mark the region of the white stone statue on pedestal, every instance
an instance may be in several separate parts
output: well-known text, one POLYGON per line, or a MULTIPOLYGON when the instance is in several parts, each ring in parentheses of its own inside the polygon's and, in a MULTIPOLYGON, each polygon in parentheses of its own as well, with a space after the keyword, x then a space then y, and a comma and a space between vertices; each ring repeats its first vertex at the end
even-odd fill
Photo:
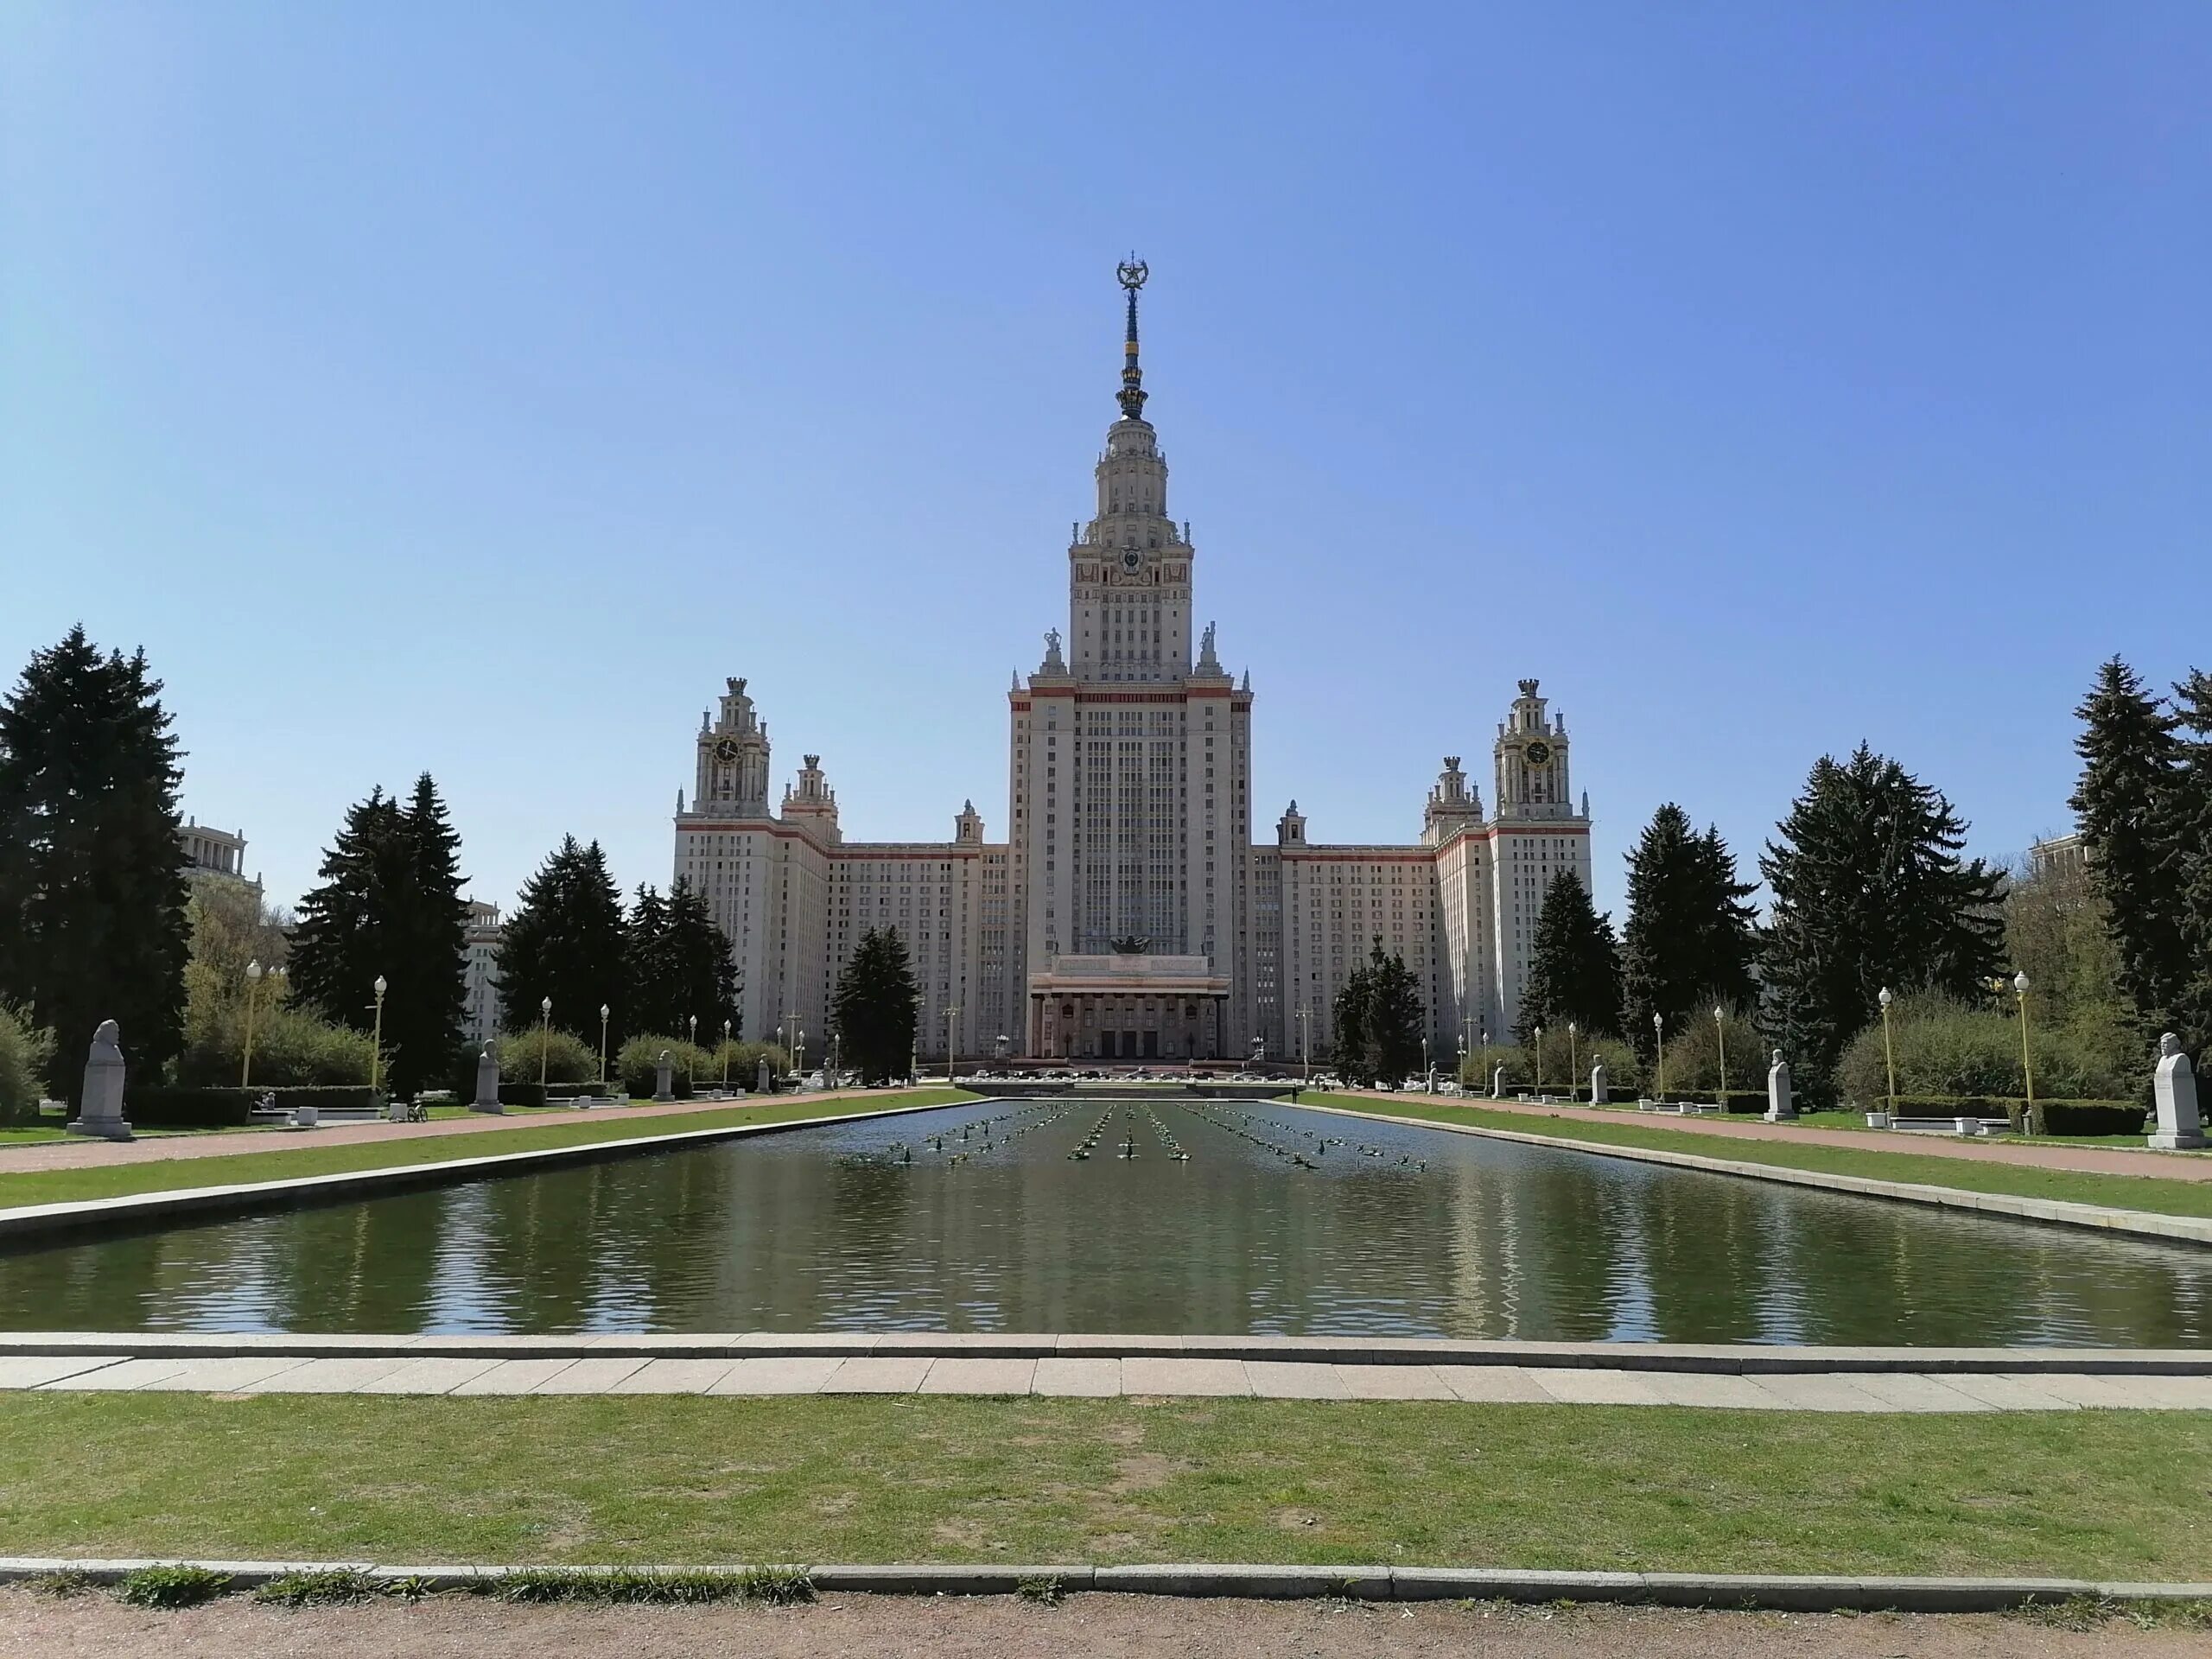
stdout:
POLYGON ((772 1089, 769 1061, 764 1057, 758 1063, 756 1079, 756 1092, 764 1095, 771 1093, 772 1089))
POLYGON ((493 1041, 486 1040, 482 1046, 477 1065, 475 1095, 471 1109, 477 1112, 491 1114, 504 1114, 504 1107, 499 1099, 499 1068, 493 1041))
POLYGON ((84 1072, 79 1116, 66 1123, 68 1133, 123 1141, 133 1139, 130 1123, 122 1116, 126 1069, 116 1022, 110 1019, 99 1024, 91 1045, 84 1072))
POLYGON ((2172 1150, 2200 1148, 2208 1144, 2202 1130, 2193 1068, 2176 1034, 2169 1033, 2162 1036, 2154 1085, 2156 1128, 2147 1142, 2152 1148, 2172 1150))
POLYGON ((672 1090, 672 1062, 671 1051, 664 1049, 660 1052, 656 1066, 656 1088, 653 1098, 656 1102, 667 1102, 675 1099, 672 1090))
POLYGON ((1503 1098, 1505 1071, 1505 1066, 1502 1063, 1494 1069, 1491 1098, 1500 1099, 1503 1098))
POLYGON ((1764 1116, 1770 1122, 1793 1121, 1796 1116, 1794 1102, 1790 1070, 1779 1047, 1772 1051, 1772 1062, 1768 1076, 1769 1108, 1764 1116))
POLYGON ((1609 1103, 1608 1084, 1606 1068, 1600 1061, 1593 1065, 1590 1078, 1591 1104, 1604 1105, 1609 1103))

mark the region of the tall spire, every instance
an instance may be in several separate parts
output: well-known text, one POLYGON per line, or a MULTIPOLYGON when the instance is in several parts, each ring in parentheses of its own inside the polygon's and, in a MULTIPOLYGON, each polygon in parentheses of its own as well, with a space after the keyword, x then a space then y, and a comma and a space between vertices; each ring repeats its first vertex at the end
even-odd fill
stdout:
POLYGON ((1127 292, 1127 319, 1124 366, 1122 374, 1122 389, 1116 396, 1125 419, 1141 420, 1147 395, 1141 387, 1137 319, 1137 295, 1148 276, 1148 267, 1133 255, 1117 266, 1117 278, 1127 292))

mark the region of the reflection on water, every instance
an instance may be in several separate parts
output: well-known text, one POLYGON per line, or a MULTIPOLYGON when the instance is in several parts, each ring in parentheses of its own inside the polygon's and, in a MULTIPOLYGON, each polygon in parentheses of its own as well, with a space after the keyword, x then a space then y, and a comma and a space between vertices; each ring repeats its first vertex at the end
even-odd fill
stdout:
POLYGON ((0 1327, 408 1332, 724 1332, 854 1329, 1306 1334, 1834 1344, 2202 1345, 2212 1254, 1267 1105, 1057 1103, 978 1104, 348 1204, 0 1254, 0 1327))

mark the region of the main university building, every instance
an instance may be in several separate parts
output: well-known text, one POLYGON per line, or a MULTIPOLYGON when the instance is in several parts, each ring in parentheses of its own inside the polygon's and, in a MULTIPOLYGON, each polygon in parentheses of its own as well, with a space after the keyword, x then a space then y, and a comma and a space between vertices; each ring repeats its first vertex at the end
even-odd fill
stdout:
POLYGON ((1425 987, 1428 1039, 1439 1057, 1506 1030, 1518 1005, 1545 886, 1563 868, 1590 887, 1588 801, 1572 803, 1567 734, 1529 679, 1497 729, 1491 814, 1453 756, 1428 793, 1418 842, 1398 846, 1313 843, 1294 800, 1277 822, 1272 845, 1254 843, 1249 783, 1255 694, 1222 668, 1211 624, 1194 637, 1194 545, 1167 511, 1167 467, 1144 408, 1136 326, 1142 265, 1123 265, 1128 316, 1119 410, 1096 468, 1096 512, 1068 549, 1068 631, 1050 631, 1041 664, 1009 691, 1008 840, 991 842, 971 801, 960 810, 948 842, 849 842, 817 754, 772 807, 769 734, 742 679, 733 679, 697 734, 695 789, 677 802, 674 872, 703 894, 732 942, 743 980, 744 1031, 757 1037, 804 1030, 819 1054, 839 972, 866 930, 894 927, 909 946, 921 995, 921 1053, 1161 1061, 1325 1053, 1334 996, 1379 937, 1425 987))

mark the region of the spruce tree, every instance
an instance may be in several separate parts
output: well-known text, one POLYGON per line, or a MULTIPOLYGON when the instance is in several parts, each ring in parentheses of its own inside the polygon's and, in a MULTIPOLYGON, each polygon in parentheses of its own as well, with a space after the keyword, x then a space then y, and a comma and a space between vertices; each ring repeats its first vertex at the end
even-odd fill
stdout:
POLYGON ((136 1077, 152 1083, 181 1046, 184 968, 188 957, 187 893, 178 837, 178 749, 143 652, 101 656, 78 626, 54 647, 35 653, 0 709, 0 1000, 27 1010, 33 1024, 53 1028, 57 1044, 48 1084, 73 1103, 79 1096, 85 1054, 99 1024, 113 1018, 136 1077))
POLYGON ((459 840, 430 774, 422 773, 398 827, 400 884, 391 896, 391 932, 398 948, 391 968, 384 1025, 386 1042, 392 1051, 390 1077, 394 1092, 404 1096, 448 1083, 461 1043, 467 1006, 467 907, 459 867, 459 840))
POLYGON ((1932 990, 1967 1002, 1980 1000, 2001 963, 2001 876, 1980 860, 1961 861, 1966 827, 1947 799, 1863 744, 1846 763, 1822 757, 1761 862, 1775 901, 1767 953, 1766 1027, 1808 1080, 1826 1081, 1847 1041, 1877 1015, 1878 990, 1932 990))
POLYGON ((1559 1031, 1571 1021, 1590 1035, 1618 1033, 1620 1021, 1620 963, 1609 917, 1596 912, 1586 891, 1571 869, 1557 872, 1547 890, 1536 925, 1529 972, 1522 991, 1516 1031, 1522 1043, 1529 1044, 1538 1026, 1559 1031))
POLYGON ((381 976, 392 982, 409 944, 395 899, 407 880, 412 854, 406 837, 405 812, 379 788, 350 808, 320 868, 321 882, 301 901, 288 971, 293 994, 315 1006, 327 1019, 366 1033, 373 1025, 374 981, 381 976))
POLYGON ((1395 1084, 1419 1067, 1425 1012, 1418 982, 1398 955, 1385 956, 1379 935, 1375 937, 1367 963, 1351 971, 1335 999, 1333 1008, 1335 1065, 1344 1081, 1360 1084, 1395 1084))
POLYGON ((524 886, 516 908, 503 931, 499 957, 503 1020, 511 1031, 525 1032, 539 1026, 543 1001, 551 1000, 550 1024, 598 1043, 601 1006, 610 1008, 610 1029, 636 1034, 638 1027, 614 1025, 613 1017, 620 1013, 626 974, 625 930, 620 897, 596 840, 582 848, 569 835, 524 886))
POLYGON ((1739 883, 1733 858, 1714 827, 1698 836, 1682 809, 1671 802, 1660 807, 1629 857, 1628 918, 1623 933, 1622 1010, 1629 1039, 1647 1058, 1653 1046, 1652 1014, 1660 1013, 1672 1028, 1695 1009, 1719 1001, 1732 1006, 1748 1001, 1753 991, 1754 907, 1747 902, 1757 884, 1739 883))
POLYGON ((668 1035, 679 1029, 675 1011, 678 1002, 665 945, 669 908, 657 889, 648 884, 639 885, 625 927, 624 958, 625 970, 623 1004, 626 1033, 668 1035))
POLYGON ((2179 764, 2169 785, 2165 817, 2168 844, 2171 849, 2171 884, 2164 903, 2177 918, 2184 968, 2163 1028, 2174 1029, 2189 1052, 2201 1058, 2212 1041, 2212 676, 2194 669, 2174 690, 2177 724, 2190 734, 2177 742, 2179 764))
POLYGON ((841 1065, 858 1071, 864 1084, 874 1084, 906 1075, 913 1054, 918 995, 906 944, 895 929, 868 929, 863 933, 841 975, 831 1004, 839 1040, 841 1065))
POLYGON ((670 888, 664 947, 676 1012, 686 1023, 669 1027, 671 1033, 688 1030, 692 1017, 711 1042, 721 1040, 725 1020, 735 1035, 737 1016, 735 974, 730 941, 713 919, 706 903, 685 879, 678 877, 670 888))
POLYGON ((1332 1064, 1338 1077, 1346 1084, 1364 1087, 1374 1083, 1367 1035, 1370 1008, 1373 1000, 1373 976, 1369 967, 1363 964, 1352 969, 1335 996, 1332 1008, 1332 1064))
POLYGON ((2178 901, 2174 791, 2180 759, 2174 717, 2117 656, 2101 665, 2096 683, 2075 712, 2084 724, 2075 747, 2084 766, 2070 804, 2076 815, 2091 876, 2106 904, 2109 926, 2119 951, 2119 981, 2142 1021, 2159 1028, 2173 1018, 2190 973, 2178 901))

